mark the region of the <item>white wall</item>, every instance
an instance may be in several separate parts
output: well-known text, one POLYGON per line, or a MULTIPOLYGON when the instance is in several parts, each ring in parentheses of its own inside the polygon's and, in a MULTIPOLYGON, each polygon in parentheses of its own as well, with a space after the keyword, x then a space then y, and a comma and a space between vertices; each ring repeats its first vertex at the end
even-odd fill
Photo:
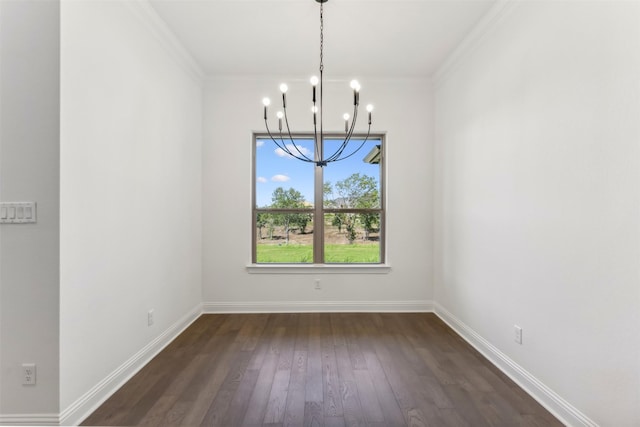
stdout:
MULTIPOLYGON (((203 167, 204 174, 203 289, 205 308, 220 310, 272 309, 276 306, 295 310, 304 308, 299 302, 309 302, 308 308, 330 309, 328 302, 355 302, 374 309, 389 307, 389 302, 405 302, 414 306, 423 306, 432 299, 431 270, 432 248, 431 241, 432 121, 430 82, 426 80, 369 80, 362 76, 362 103, 375 103, 374 132, 387 131, 387 233, 387 256, 392 268, 389 274, 374 275, 316 274, 309 275, 249 274, 245 268, 251 260, 251 130, 264 131, 261 98, 268 95, 277 99, 279 80, 267 78, 257 79, 212 78, 207 82, 205 96, 203 167), (322 280, 323 288, 320 292, 313 289, 313 281, 317 276, 322 280)), ((293 131, 312 131, 309 109, 311 87, 305 79, 289 79, 288 104, 293 131)), ((336 121, 327 123, 324 129, 336 131, 342 129, 341 114, 352 101, 348 80, 331 81, 325 88, 325 111, 336 111, 336 121)))
POLYGON ((640 2, 575 2, 519 2, 439 79, 436 91, 436 156, 438 193, 436 199, 436 262, 435 299, 444 308, 593 421, 603 426, 639 426, 640 360, 639 343, 640 284, 638 274, 640 223, 640 2), (524 339, 522 346, 513 341, 513 324, 523 327, 524 339))
POLYGON ((59 214, 59 53, 60 49, 59 28, 60 5, 58 1, 40 2, 1 1, 0 6, 0 200, 4 202, 17 201, 37 201, 38 222, 34 224, 0 225, 0 422, 16 423, 30 417, 44 423, 54 420, 58 410, 58 382, 59 214), (37 363, 37 386, 22 386, 21 363, 37 363))
POLYGON ((202 83, 153 24, 153 16, 131 2, 104 1, 80 2, 62 3, 61 234, 60 405, 63 412, 84 399, 92 388, 120 368, 142 349, 186 315, 201 306, 201 211, 202 83), (147 312, 150 308, 155 310, 155 325, 147 327, 147 312))

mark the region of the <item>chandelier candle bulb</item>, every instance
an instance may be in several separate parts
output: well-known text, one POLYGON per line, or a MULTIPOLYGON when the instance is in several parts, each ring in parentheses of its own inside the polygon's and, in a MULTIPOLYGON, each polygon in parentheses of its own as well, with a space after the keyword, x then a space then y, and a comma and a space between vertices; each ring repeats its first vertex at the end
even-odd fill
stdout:
POLYGON ((312 98, 313 103, 315 106, 316 100, 316 87, 318 83, 318 79, 317 76, 313 76, 310 78, 310 82, 312 86, 313 97, 312 98))
POLYGON ((268 98, 263 98, 264 112, 264 119, 266 122, 267 118, 267 108, 270 104, 270 99, 268 98))
POLYGON ((345 113, 343 116, 343 118, 345 122, 345 132, 348 133, 348 126, 349 114, 345 113))
POLYGON ((359 104, 359 95, 360 85, 358 81, 356 80, 352 80, 350 84, 351 88, 353 89, 354 101, 354 106, 358 106, 359 104))
POLYGON ((283 113, 280 111, 278 111, 276 115, 278 119, 279 129, 281 132, 282 130, 282 123, 283 113))
POLYGON ((288 86, 284 83, 282 83, 279 88, 282 93, 283 104, 283 108, 286 108, 286 93, 288 89, 288 86))

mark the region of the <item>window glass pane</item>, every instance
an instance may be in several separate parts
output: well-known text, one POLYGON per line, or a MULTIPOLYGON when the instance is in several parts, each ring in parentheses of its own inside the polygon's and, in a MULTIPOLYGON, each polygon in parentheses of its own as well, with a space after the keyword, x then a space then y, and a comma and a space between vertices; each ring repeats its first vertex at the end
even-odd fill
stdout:
POLYGON ((325 263, 381 263, 380 240, 380 214, 376 213, 327 213, 324 219, 325 232, 324 237, 325 263))
POLYGON ((257 213, 256 222, 256 263, 313 263, 313 215, 309 213, 263 213, 257 213))
MULTIPOLYGON (((293 158, 279 147, 270 139, 258 138, 256 142, 255 157, 255 193, 256 207, 262 208, 272 206, 274 202, 274 191, 279 188, 287 190, 292 188, 300 193, 304 202, 311 206, 314 199, 314 187, 313 183, 314 175, 314 164, 305 162, 293 158)), ((290 141, 286 144, 279 144, 288 148, 292 153, 300 156, 300 152, 313 159, 313 139, 294 139, 299 152, 290 141)))
POLYGON ((378 134, 365 141, 363 134, 353 138, 343 152, 340 138, 331 136, 323 140, 324 159, 330 159, 335 153, 344 160, 329 163, 320 169, 312 162, 305 162, 295 158, 306 156, 311 159, 314 153, 314 139, 308 136, 296 136, 293 141, 286 143, 256 134, 254 152, 254 196, 253 218, 255 226, 253 244, 253 262, 293 264, 303 263, 378 264, 384 262, 383 222, 382 201, 383 194, 382 157, 383 136, 378 134), (315 197, 323 197, 322 206, 314 206, 315 197), (323 182, 313 183, 316 177, 323 177, 323 182), (323 193, 314 195, 316 189, 323 193))
MULTIPOLYGON (((364 142, 363 138, 353 138, 342 155, 348 155, 361 146, 359 150, 347 159, 335 162, 324 168, 324 208, 379 208, 381 195, 380 178, 380 167, 379 163, 381 142, 379 138, 371 139, 364 142)), ((327 139, 325 143, 324 151, 326 157, 339 150, 341 140, 327 139)))

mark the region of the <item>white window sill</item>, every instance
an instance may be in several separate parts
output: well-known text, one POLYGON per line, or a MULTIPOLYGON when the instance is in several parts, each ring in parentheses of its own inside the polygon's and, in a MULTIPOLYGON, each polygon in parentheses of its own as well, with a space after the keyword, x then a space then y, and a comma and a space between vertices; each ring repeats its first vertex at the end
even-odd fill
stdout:
POLYGON ((253 274, 386 274, 390 272, 391 266, 387 264, 350 264, 346 265, 336 264, 251 264, 246 266, 247 272, 253 274))

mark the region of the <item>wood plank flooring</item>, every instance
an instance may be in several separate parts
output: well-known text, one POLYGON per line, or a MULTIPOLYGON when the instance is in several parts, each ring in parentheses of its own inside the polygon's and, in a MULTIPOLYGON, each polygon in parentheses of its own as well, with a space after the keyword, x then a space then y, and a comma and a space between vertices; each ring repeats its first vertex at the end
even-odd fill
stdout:
POLYGON ((82 425, 223 426, 437 426, 562 426, 555 418, 485 359, 433 314, 363 313, 308 313, 304 314, 233 314, 203 315, 90 416, 82 425))

